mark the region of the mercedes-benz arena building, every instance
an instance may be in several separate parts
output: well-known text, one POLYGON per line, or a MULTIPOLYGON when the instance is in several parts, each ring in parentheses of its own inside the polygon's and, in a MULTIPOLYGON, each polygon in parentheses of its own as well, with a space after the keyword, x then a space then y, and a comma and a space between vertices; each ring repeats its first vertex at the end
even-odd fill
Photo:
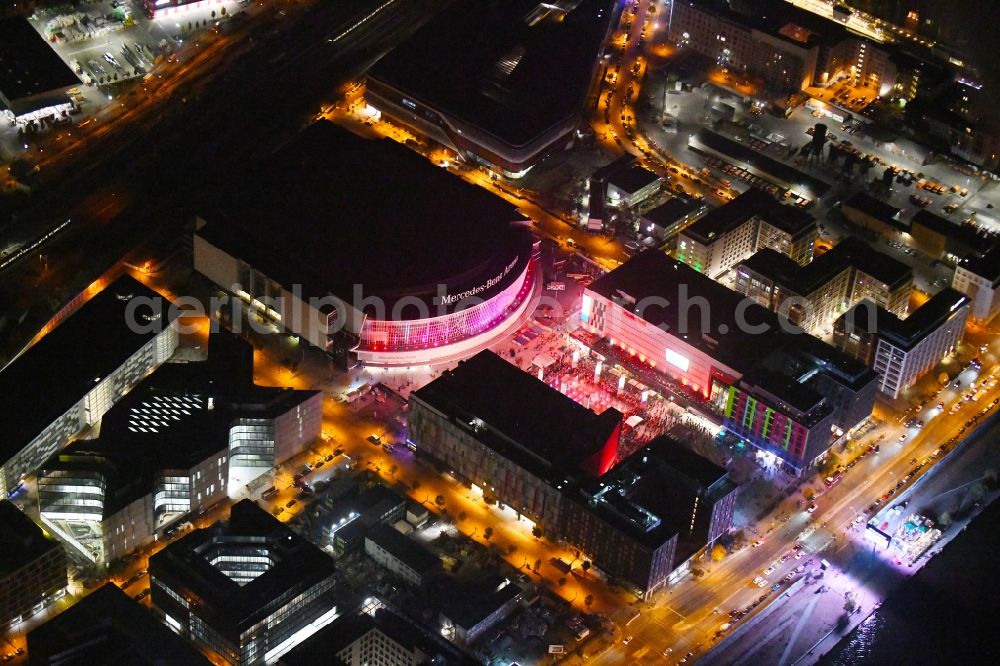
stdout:
POLYGON ((377 63, 368 73, 365 99, 373 107, 462 155, 468 162, 481 164, 512 178, 523 176, 542 156, 571 144, 574 131, 587 125, 583 116, 607 63, 600 55, 623 4, 604 0, 508 0, 504 2, 455 1, 377 63))
POLYGON ((534 240, 527 224, 513 207, 390 140, 368 141, 325 121, 312 125, 259 168, 239 178, 215 206, 200 217, 194 239, 195 269, 245 304, 252 304, 277 327, 299 336, 349 365, 356 361, 384 367, 432 364, 462 358, 485 348, 529 317, 540 292, 534 240))

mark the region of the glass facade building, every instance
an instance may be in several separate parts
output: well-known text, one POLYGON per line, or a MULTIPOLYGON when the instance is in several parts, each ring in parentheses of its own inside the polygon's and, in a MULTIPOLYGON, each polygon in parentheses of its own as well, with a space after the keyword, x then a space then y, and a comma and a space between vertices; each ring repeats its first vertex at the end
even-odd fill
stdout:
POLYGON ((333 559, 247 499, 233 506, 228 522, 195 531, 165 548, 150 558, 151 595, 153 604, 167 619, 168 623, 184 632, 211 660, 242 666, 272 661, 336 617, 335 568, 333 559))

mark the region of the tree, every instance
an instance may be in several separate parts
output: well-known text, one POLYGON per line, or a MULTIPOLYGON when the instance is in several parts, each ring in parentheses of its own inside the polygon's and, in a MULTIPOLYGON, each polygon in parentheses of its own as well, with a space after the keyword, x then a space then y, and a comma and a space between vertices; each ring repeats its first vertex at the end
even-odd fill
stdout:
POLYGON ((508 556, 510 556, 517 552, 518 548, 519 547, 515 544, 509 544, 507 547, 507 552, 508 556))
POLYGON ((411 484, 411 488, 414 492, 415 491, 421 486, 421 482, 418 480, 414 480, 411 484))
POLYGON ((560 577, 557 582, 559 586, 563 586, 566 584, 567 580, 565 577, 560 577))
POLYGON ((536 526, 532 528, 532 534, 536 539, 540 539, 542 536, 542 531, 540 527, 536 526))
POLYGON ((135 20, 133 16, 129 15, 130 16, 126 16, 122 24, 124 29, 129 29, 135 26, 135 20))
POLYGON ((541 559, 536 559, 536 560, 533 565, 533 570, 537 572, 540 568, 541 564, 541 559))
POLYGON ((223 6, 220 10, 220 12, 221 16, 225 16, 227 12, 226 8, 223 6))
POLYGON ((392 464, 389 469, 389 471, 390 475, 394 477, 397 471, 398 471, 398 467, 396 464, 392 464))
POLYGON ((594 596, 592 594, 588 594, 584 599, 584 603, 588 608, 592 605, 594 600, 594 596))
POLYGON ((445 502, 445 500, 444 496, 439 494, 435 497, 434 502, 439 506, 444 506, 445 502))
POLYGON ((584 560, 581 565, 582 568, 584 572, 588 572, 592 567, 592 563, 588 560, 584 560))
POLYGON ((727 552, 725 548, 720 544, 716 544, 713 548, 711 552, 711 557, 713 561, 721 561, 726 556, 727 552))
POLYGON ((192 23, 189 21, 187 24, 187 32, 190 33, 193 29, 192 23))
POLYGON ((216 11, 214 10, 212 10, 210 15, 213 20, 216 18, 216 11))
POLYGON ((488 541, 492 538, 493 534, 493 528, 491 527, 486 527, 483 532, 483 536, 486 541, 488 541))
POLYGON ((464 511, 459 511, 461 512, 457 515, 457 519, 460 523, 461 522, 465 521, 467 518, 467 513, 464 511))
POLYGON ((853 612, 856 608, 857 604, 852 594, 848 591, 849 592, 845 592, 845 597, 844 610, 849 613, 853 612))

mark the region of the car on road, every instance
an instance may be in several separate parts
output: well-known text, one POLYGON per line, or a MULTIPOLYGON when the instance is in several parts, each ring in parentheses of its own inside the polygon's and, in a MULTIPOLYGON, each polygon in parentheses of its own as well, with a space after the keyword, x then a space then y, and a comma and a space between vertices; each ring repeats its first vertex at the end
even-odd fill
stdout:
POLYGON ((772 564, 764 571, 762 575, 765 576, 770 575, 776 568, 776 564, 772 564))
POLYGON ((808 513, 812 513, 817 509, 817 505, 814 503, 812 503, 807 506, 806 510, 808 513))
POLYGON ((626 646, 633 640, 633 636, 629 635, 626 635, 622 640, 622 645, 626 645, 626 646))
POLYGON ((753 542, 752 547, 755 548, 759 547, 763 544, 763 540, 761 539, 757 539, 757 540, 753 542))
POLYGON ((297 500, 295 499, 291 499, 285 504, 285 508, 291 508, 297 504, 297 500))

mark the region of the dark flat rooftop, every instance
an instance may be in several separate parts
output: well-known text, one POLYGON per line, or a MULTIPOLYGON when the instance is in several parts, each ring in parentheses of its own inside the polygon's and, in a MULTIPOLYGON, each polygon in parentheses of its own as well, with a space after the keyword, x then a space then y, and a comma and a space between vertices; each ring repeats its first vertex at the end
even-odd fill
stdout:
MULTIPOLYGON (((157 293, 128 276, 123 276, 92 298, 24 353, 0 373, 0 413, 6 414, 0 456, 5 462, 21 450, 56 419, 78 402, 102 379, 112 373, 163 329, 170 303, 157 293), (163 303, 163 317, 155 323, 143 322, 145 331, 136 332, 127 325, 126 311, 132 297, 158 300, 163 303)), ((138 316, 149 311, 145 308, 137 308, 138 316)))
POLYGON ((227 449, 231 425, 239 417, 274 418, 318 393, 275 387, 263 387, 253 384, 253 348, 250 343, 228 332, 216 332, 209 337, 207 361, 163 364, 103 416, 99 438, 75 441, 42 466, 46 470, 85 468, 99 470, 105 478, 105 518, 154 490, 157 475, 164 470, 187 470, 219 451, 227 449))
POLYGON ((413 394, 422 401, 467 426, 476 418, 484 424, 475 436, 502 455, 544 480, 558 482, 576 473, 584 462, 603 448, 620 424, 623 415, 612 407, 599 415, 487 350, 464 361, 413 394))
POLYGON ((834 45, 853 35, 841 24, 795 6, 782 0, 685 0, 690 4, 703 7, 715 14, 719 15, 746 27, 762 31, 771 36, 803 48, 810 48, 819 44, 834 45))
POLYGON ((41 626, 29 632, 27 640, 31 663, 65 666, 91 666, 97 664, 107 664, 165 666, 194 666, 211 663, 189 643, 171 630, 150 611, 132 599, 116 585, 107 583, 41 626))
POLYGON ((634 193, 653 183, 658 182, 661 177, 637 163, 632 163, 626 167, 615 171, 610 174, 607 179, 608 184, 616 187, 628 193, 634 193))
POLYGON ((960 265, 962 268, 991 281, 994 289, 1000 284, 1000 243, 992 247, 979 257, 965 258, 960 265))
POLYGON ((47 534, 26 515, 12 503, 5 499, 0 501, 0 545, 0 578, 20 569, 34 561, 52 549, 62 549, 61 544, 47 534))
POLYGON ((909 266, 891 257, 876 250, 862 240, 852 236, 844 239, 835 247, 814 260, 807 268, 811 266, 817 266, 813 270, 817 273, 829 272, 826 264, 837 265, 850 265, 870 276, 886 284, 891 288, 900 284, 912 278, 913 272, 909 266))
POLYGON ((430 572, 439 567, 441 563, 439 558, 421 544, 406 536, 390 525, 380 524, 373 527, 365 537, 408 566, 418 573, 422 574, 430 572))
POLYGON ((864 301, 842 315, 842 320, 852 316, 855 329, 869 330, 870 320, 870 312, 874 310, 876 318, 874 330, 879 337, 884 337, 895 346, 909 351, 927 336, 950 319, 955 311, 965 305, 972 304, 968 296, 947 287, 933 296, 914 311, 905 320, 869 301, 864 301))
POLYGON ((647 220, 664 228, 667 228, 678 220, 694 211, 698 210, 702 206, 699 204, 690 203, 679 197, 673 197, 661 205, 649 210, 642 214, 642 218, 647 220))
POLYGON ((447 583, 434 588, 436 599, 443 615, 459 626, 468 629, 477 625, 523 591, 516 583, 499 573, 486 573, 473 578, 468 579, 452 577, 447 583))
POLYGON ((589 289, 609 299, 620 301, 622 292, 639 304, 651 303, 641 311, 642 318, 699 349, 742 374, 771 351, 779 336, 777 315, 757 304, 744 308, 744 322, 751 324, 766 323, 769 331, 758 334, 742 332, 735 313, 743 300, 743 296, 661 252, 650 250, 641 253, 594 282, 589 289), (682 304, 705 298, 711 305, 706 330, 698 307, 682 308, 682 304), (661 305, 652 299, 665 299, 667 304, 661 305))
POLYGON ((907 230, 909 228, 897 218, 901 209, 895 207, 865 192, 861 191, 854 194, 842 204, 845 207, 850 207, 867 214, 882 222, 907 230))
POLYGON ((661 435, 649 442, 646 447, 649 453, 654 456, 665 465, 696 482, 705 488, 709 488, 724 479, 729 478, 726 469, 716 464, 710 460, 696 453, 680 443, 673 436, 661 435))
POLYGON ((597 60, 613 17, 619 13, 619 4, 604 0, 558 0, 547 4, 536 0, 507 0, 503 2, 484 2, 480 0, 458 0, 382 59, 369 71, 369 76, 436 110, 473 125, 511 146, 523 146, 554 126, 580 113, 595 72, 597 60), (564 7, 569 11, 559 12, 556 7, 564 7))
POLYGON ((969 250, 977 251, 984 247, 988 247, 995 243, 995 238, 988 234, 981 232, 977 226, 970 224, 961 224, 950 221, 925 209, 920 209, 911 219, 911 230, 914 225, 920 225, 944 236, 951 241, 955 241, 963 245, 969 250))
POLYGON ((610 177, 616 172, 626 168, 633 164, 637 161, 636 157, 627 152, 609 163, 599 168, 592 173, 590 177, 592 181, 603 182, 607 182, 610 177))
POLYGON ((762 248, 738 264, 756 273, 766 277, 780 284, 795 288, 798 290, 803 288, 798 282, 803 267, 786 255, 771 248, 762 248))
POLYGON ((829 191, 831 185, 806 173, 787 165, 707 128, 701 128, 698 132, 698 139, 707 146, 740 162, 751 164, 756 168, 787 183, 808 185, 809 193, 817 197, 821 197, 829 191))
POLYGON ((872 248, 863 241, 855 237, 847 237, 832 249, 817 257, 809 264, 801 266, 786 256, 774 250, 765 247, 739 264, 780 284, 795 293, 807 295, 818 289, 850 266, 894 288, 912 277, 912 269, 905 264, 872 248))
MULTIPOLYGON (((728 478, 726 470, 692 452, 671 436, 659 436, 598 479, 591 480, 568 492, 569 498, 582 503, 604 521, 650 549, 657 549, 676 536, 688 532, 691 520, 690 503, 678 502, 678 493, 664 492, 664 488, 678 489, 677 472, 708 488, 714 485, 724 492, 732 491, 734 485, 728 478)), ((694 502, 695 496, 693 492, 690 497, 694 502)))
POLYGON ((0 98, 4 98, 13 104, 28 97, 80 84, 79 79, 22 15, 0 19, 0 98))
POLYGON ((820 405, 824 399, 822 395, 808 386, 800 382, 794 377, 762 367, 753 369, 742 378, 742 382, 751 387, 756 387, 773 396, 782 402, 804 415, 820 405))
POLYGON ((815 220, 809 213, 793 207, 784 205, 760 189, 751 188, 723 206, 713 209, 689 227, 683 233, 703 244, 708 244, 742 224, 752 217, 757 216, 774 226, 794 236, 815 226, 815 220))
POLYGON ((230 189, 215 194, 202 217, 209 223, 196 233, 232 253, 286 287, 302 283, 308 295, 324 296, 331 292, 353 302, 352 285, 362 284, 366 295, 405 295, 486 275, 493 278, 492 266, 503 266, 530 246, 530 233, 525 226, 511 223, 525 218, 512 206, 483 189, 468 183, 390 139, 370 140, 357 136, 325 120, 309 126, 230 189))
POLYGON ((279 599, 305 591, 331 577, 336 570, 333 559, 250 500, 242 500, 231 507, 229 520, 206 528, 194 530, 150 557, 149 566, 150 573, 167 581, 176 581, 198 596, 203 606, 216 617, 221 618, 239 634, 272 613, 279 599), (202 550, 224 542, 231 550, 241 543, 254 548, 266 546, 274 563, 269 569, 242 586, 213 565, 202 550))
POLYGON ((398 644, 412 651, 418 651, 427 656, 429 663, 441 666, 472 666, 479 663, 445 640, 419 627, 409 620, 385 608, 381 608, 372 616, 364 613, 344 615, 312 636, 281 658, 281 663, 287 666, 311 666, 328 663, 331 655, 335 655, 352 643, 372 631, 377 630, 398 644))

